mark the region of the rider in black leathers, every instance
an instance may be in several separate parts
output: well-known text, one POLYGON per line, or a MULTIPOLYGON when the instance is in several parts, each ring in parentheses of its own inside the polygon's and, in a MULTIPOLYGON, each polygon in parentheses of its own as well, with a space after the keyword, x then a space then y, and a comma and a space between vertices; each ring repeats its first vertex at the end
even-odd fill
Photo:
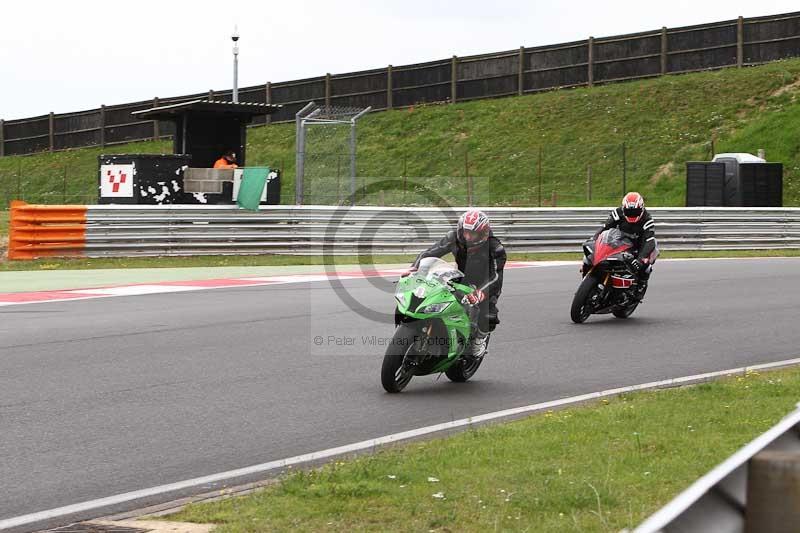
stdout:
POLYGON ((427 257, 442 257, 449 253, 453 255, 460 271, 464 273, 463 283, 474 286, 476 290, 467 297, 468 303, 478 307, 477 330, 471 340, 471 355, 478 357, 484 355, 486 338, 499 322, 498 311, 496 305, 501 292, 503 280, 503 271, 506 261, 506 252, 501 242, 492 233, 488 218, 482 211, 470 210, 463 214, 459 220, 457 229, 449 231, 440 241, 419 254, 411 269, 415 271, 421 260, 427 257))
POLYGON ((634 245, 632 252, 634 257, 629 264, 637 274, 639 279, 637 286, 636 297, 641 299, 645 293, 657 254, 657 245, 655 237, 655 222, 644 206, 644 200, 638 192, 629 192, 624 197, 621 206, 612 210, 604 224, 595 234, 595 238, 603 231, 613 228, 618 228, 632 238, 634 245))

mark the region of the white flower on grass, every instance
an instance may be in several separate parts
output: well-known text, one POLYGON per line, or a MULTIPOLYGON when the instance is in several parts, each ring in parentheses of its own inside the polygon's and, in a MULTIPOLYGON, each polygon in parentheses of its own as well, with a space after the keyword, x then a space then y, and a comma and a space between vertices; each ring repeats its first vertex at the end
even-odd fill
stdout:
POLYGON ((446 499, 446 498, 443 492, 438 492, 433 494, 432 493, 432 497, 436 499, 446 499))
POLYGON ((395 479, 398 477, 395 475, 390 475, 392 474, 386 476, 390 479, 395 479))
POLYGON ((432 483, 436 483, 440 481, 438 478, 429 476, 427 479, 428 482, 432 483))

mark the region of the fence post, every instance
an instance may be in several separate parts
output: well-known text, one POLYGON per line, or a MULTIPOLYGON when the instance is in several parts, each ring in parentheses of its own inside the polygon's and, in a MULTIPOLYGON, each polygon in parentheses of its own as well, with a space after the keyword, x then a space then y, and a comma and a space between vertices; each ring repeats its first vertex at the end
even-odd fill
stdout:
POLYGON ((388 65, 387 70, 387 92, 386 96, 387 100, 387 106, 386 104, 387 109, 393 109, 393 81, 392 79, 393 69, 392 65, 388 65))
POLYGON ((623 190, 622 195, 627 194, 627 155, 626 144, 624 141, 622 144, 622 166, 623 174, 622 188, 623 190))
POLYGON ((325 103, 326 107, 330 107, 331 103, 331 77, 330 73, 326 73, 325 80, 325 103))
POLYGON ((338 205, 343 205, 342 201, 341 192, 341 154, 337 154, 336 158, 337 158, 336 184, 336 200, 338 205))
POLYGON ((17 172, 16 189, 16 199, 23 200, 21 184, 22 159, 20 158, 18 162, 17 172))
POLYGON ((457 99, 457 72, 458 60, 457 56, 453 55, 451 61, 451 103, 455 103, 457 99))
MULTIPOLYGON (((272 91, 271 82, 267 81, 265 88, 265 103, 271 106, 272 102, 272 91)), ((267 114, 265 120, 265 124, 271 124, 272 120, 271 118, 271 114, 267 114)))
POLYGON ((52 152, 54 151, 54 113, 50 111, 49 116, 49 151, 52 152))
POLYGON ((592 167, 590 163, 587 168, 587 200, 590 201, 592 200, 592 167))
POLYGON ((743 17, 739 15, 737 23, 737 67, 741 68, 743 65, 743 54, 744 36, 743 17))
POLYGON ((778 533, 795 531, 800 519, 800 508, 797 504, 797 488, 800 484, 800 453, 788 451, 768 450, 759 453, 750 459, 748 467, 745 520, 745 532, 778 533))
POLYGON ((660 59, 661 65, 661 74, 664 75, 667 73, 667 65, 668 43, 667 28, 662 26, 661 35, 661 55, 660 59))
POLYGON ((524 53, 525 55, 525 50, 524 46, 520 46, 519 52, 518 65, 518 82, 517 80, 518 88, 518 95, 523 95, 524 91, 524 66, 525 60, 524 53))
POLYGON ((469 207, 473 206, 473 182, 469 170, 469 164, 468 151, 465 151, 464 158, 465 169, 465 173, 467 189, 467 201, 469 207))
POLYGON ((101 104, 100 111, 100 146, 105 148, 105 137, 106 115, 106 106, 101 104))
POLYGON ((542 207, 542 160, 543 150, 540 144, 538 154, 537 170, 538 180, 538 207, 542 207))
MULTIPOLYGON (((154 140, 158 141, 160 137, 160 133, 159 122, 158 120, 154 120, 153 123, 153 134, 154 140)), ((158 97, 154 97, 153 102, 153 106, 154 108, 159 106, 159 99, 158 97)))
POLYGON ((403 157, 403 203, 404 205, 406 201, 407 181, 407 157, 405 154, 403 157))
POLYGON ((594 39, 590 36, 588 40, 588 87, 592 87, 594 80, 593 70, 594 60, 594 39))
POLYGON ((305 148, 305 129, 301 124, 301 119, 298 112, 296 119, 296 163, 295 194, 295 204, 299 206, 303 204, 304 160, 305 156, 304 152, 305 148))
MULTIPOLYGON (((351 198, 351 205, 356 206, 357 178, 357 167, 356 152, 357 140, 356 123, 353 119, 351 123, 350 140, 350 166, 351 182, 350 186, 351 198)), ((363 188, 366 192, 366 187, 363 188)))
POLYGON ((5 155, 5 149, 4 144, 5 146, 4 127, 4 120, 0 118, 0 157, 4 157, 5 155))

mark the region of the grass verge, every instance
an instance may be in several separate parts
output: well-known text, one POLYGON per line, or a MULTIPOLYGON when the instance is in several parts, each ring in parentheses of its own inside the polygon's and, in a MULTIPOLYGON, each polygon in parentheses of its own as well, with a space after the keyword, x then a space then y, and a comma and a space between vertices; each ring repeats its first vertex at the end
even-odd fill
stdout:
POLYGON ((700 476, 791 411, 800 394, 800 370, 792 369, 760 374, 754 373, 690 387, 625 395, 591 405, 538 415, 512 423, 473 429, 451 437, 399 446, 315 470, 286 473, 280 483, 252 495, 190 506, 168 519, 220 524, 219 533, 267 531, 614 531, 637 524, 700 476))
MULTIPOLYGON (((282 255, 258 255, 254 256, 212 256, 178 257, 106 258, 52 258, 27 261, 0 261, 0 271, 71 270, 128 268, 148 268, 253 266, 325 265, 325 258, 320 256, 282 255)), ((800 257, 800 249, 788 249, 786 250, 743 250, 721 251, 666 251, 661 254, 660 258, 723 258, 752 257, 800 257)), ((335 265, 349 265, 358 264, 369 265, 410 263, 415 259, 416 255, 386 255, 364 256, 336 256, 335 265)), ((581 253, 564 252, 560 253, 509 253, 509 260, 524 261, 581 260, 581 253)))

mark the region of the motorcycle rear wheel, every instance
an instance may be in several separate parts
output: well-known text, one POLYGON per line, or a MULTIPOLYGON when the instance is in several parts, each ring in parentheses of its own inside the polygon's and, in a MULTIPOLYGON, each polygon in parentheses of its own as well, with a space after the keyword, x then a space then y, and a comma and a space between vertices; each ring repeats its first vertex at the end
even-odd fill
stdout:
POLYGON ((449 368, 445 371, 445 375, 453 382, 462 383, 467 381, 476 373, 488 351, 488 344, 490 337, 486 339, 487 347, 483 355, 479 359, 467 358, 462 357, 449 368))
POLYGON ((635 310, 638 306, 638 301, 622 309, 612 311, 612 314, 617 318, 621 319, 625 319, 629 317, 635 310))
MULTIPOLYGON (((629 317, 635 310, 638 306, 641 300, 636 301, 623 309, 612 311, 613 315, 617 318, 624 319, 629 317)), ((643 299, 644 293, 641 296, 643 299)), ((646 294, 646 288, 645 291, 646 294)))
POLYGON ((576 323, 582 323, 586 321, 591 314, 591 309, 589 305, 589 299, 596 287, 597 281, 594 275, 590 274, 584 277, 575 294, 571 305, 570 314, 572 321, 576 323))

